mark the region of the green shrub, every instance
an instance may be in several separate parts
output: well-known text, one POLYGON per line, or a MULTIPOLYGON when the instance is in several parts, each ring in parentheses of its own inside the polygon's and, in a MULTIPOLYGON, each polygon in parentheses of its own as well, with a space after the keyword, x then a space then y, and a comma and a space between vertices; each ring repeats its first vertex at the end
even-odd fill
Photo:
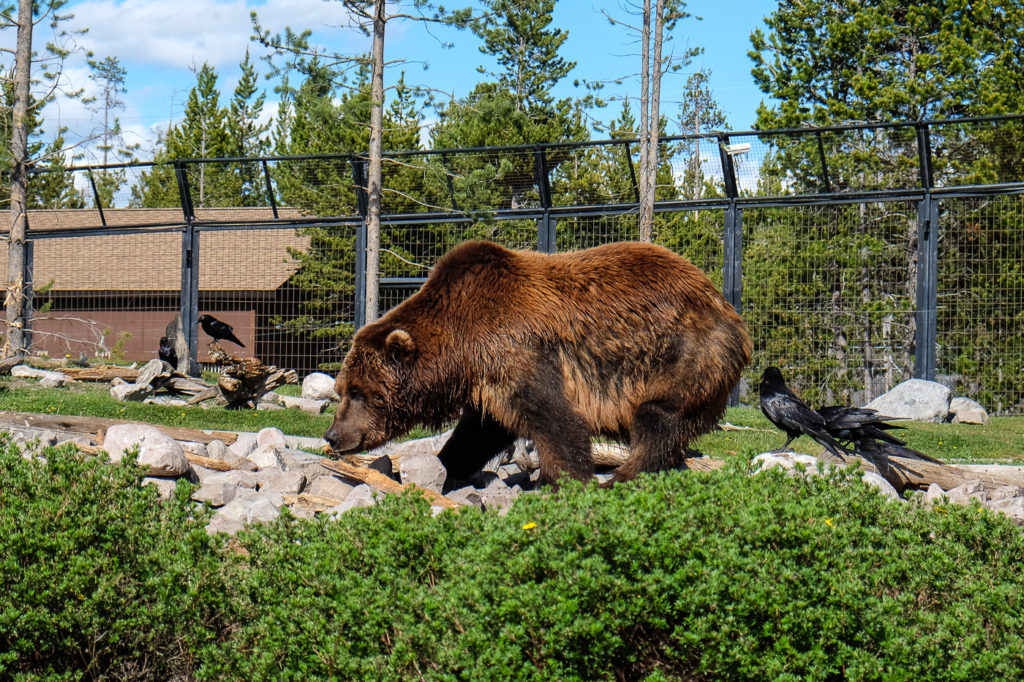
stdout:
POLYGON ((181 484, 174 499, 160 504, 131 462, 114 465, 61 448, 32 459, 0 446, 0 679, 461 680, 875 679, 954 680, 1012 679, 1024 668, 1024 539, 1008 520, 978 507, 937 507, 892 503, 843 472, 807 481, 774 472, 750 477, 737 458, 727 470, 711 473, 676 472, 647 477, 607 491, 569 481, 555 494, 523 496, 505 516, 469 509, 432 516, 428 503, 416 496, 391 497, 333 521, 290 518, 237 535, 236 541, 208 537, 203 528, 209 514, 188 502, 188 485, 181 484))
POLYGON ((48 449, 27 460, 5 434, 0 435, 0 678, 99 679, 119 678, 164 680, 187 675, 197 662, 193 657, 203 644, 221 635, 229 622, 231 609, 221 576, 218 542, 205 534, 203 512, 196 513, 188 498, 188 486, 181 485, 173 501, 159 503, 154 487, 140 485, 142 475, 130 456, 116 467, 99 458, 83 456, 73 448, 48 449))
POLYGON ((283 522, 239 538, 250 553, 248 570, 238 576, 246 614, 233 637, 208 657, 205 676, 253 679, 694 679, 1006 679, 1024 668, 1024 543, 1013 524, 977 507, 932 510, 892 503, 860 483, 840 484, 847 473, 806 481, 774 473, 750 477, 736 465, 729 471, 706 474, 674 473, 647 477, 609 491, 569 483, 556 495, 523 497, 506 516, 469 510, 432 517, 423 500, 388 498, 375 508, 352 513, 335 522, 283 522))

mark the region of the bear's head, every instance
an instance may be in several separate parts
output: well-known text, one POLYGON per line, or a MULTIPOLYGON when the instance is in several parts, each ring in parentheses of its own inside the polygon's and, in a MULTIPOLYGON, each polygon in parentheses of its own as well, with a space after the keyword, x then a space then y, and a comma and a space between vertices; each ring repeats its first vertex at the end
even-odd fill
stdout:
POLYGON ((403 329, 393 329, 384 333, 358 334, 337 377, 335 389, 340 399, 333 422, 324 436, 336 455, 349 454, 378 447, 408 431, 413 425, 409 407, 403 397, 405 385, 416 354, 416 345, 411 335, 403 329))

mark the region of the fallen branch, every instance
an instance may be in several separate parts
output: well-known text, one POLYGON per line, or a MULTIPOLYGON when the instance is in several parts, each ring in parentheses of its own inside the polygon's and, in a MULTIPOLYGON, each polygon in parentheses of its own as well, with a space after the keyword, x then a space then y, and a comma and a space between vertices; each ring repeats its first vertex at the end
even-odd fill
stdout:
POLYGON ((980 480, 983 486, 991 488, 1011 485, 1024 486, 1024 471, 1019 467, 1008 467, 1002 471, 989 466, 982 470, 970 469, 934 463, 917 459, 894 456, 890 456, 880 469, 869 461, 861 457, 857 457, 863 469, 878 473, 885 478, 900 492, 908 488, 927 488, 931 483, 936 483, 946 491, 972 480, 980 480))

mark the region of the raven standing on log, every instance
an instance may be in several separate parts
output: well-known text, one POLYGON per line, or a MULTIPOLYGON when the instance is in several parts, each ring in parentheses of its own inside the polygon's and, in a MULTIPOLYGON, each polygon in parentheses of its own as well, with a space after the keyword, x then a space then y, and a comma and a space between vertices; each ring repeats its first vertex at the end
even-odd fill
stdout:
POLYGON ((207 314, 199 315, 198 321, 201 325, 205 333, 209 335, 214 341, 223 340, 230 341, 244 348, 244 344, 233 334, 233 327, 207 314))
POLYGON ((786 386, 780 370, 773 366, 764 370, 759 387, 759 395, 760 407, 765 416, 776 426, 787 434, 788 438, 784 445, 773 452, 784 452, 791 442, 801 435, 807 435, 822 445, 829 452, 845 461, 844 454, 849 454, 838 441, 826 432, 824 417, 806 405, 786 386))

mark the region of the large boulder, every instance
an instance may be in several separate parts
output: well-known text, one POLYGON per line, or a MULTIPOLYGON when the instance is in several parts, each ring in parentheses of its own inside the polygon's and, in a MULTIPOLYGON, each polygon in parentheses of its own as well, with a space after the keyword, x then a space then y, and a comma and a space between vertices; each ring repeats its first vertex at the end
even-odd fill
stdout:
POLYGON ((301 397, 308 400, 336 400, 337 396, 334 389, 335 385, 335 379, 327 374, 318 372, 314 372, 306 376, 302 382, 302 390, 301 397))
POLYGON ((949 411, 953 414, 952 423, 983 424, 988 424, 990 420, 987 412, 983 406, 975 401, 965 397, 959 397, 951 399, 949 411))
POLYGON ((889 391, 870 402, 865 406, 891 418, 908 419, 924 422, 943 422, 947 420, 950 410, 951 391, 947 387, 935 382, 919 379, 910 379, 899 384, 889 391))
POLYGON ((190 468, 182 448, 178 442, 154 427, 140 424, 118 424, 109 428, 104 439, 103 446, 113 462, 120 462, 125 452, 136 446, 139 450, 137 463, 146 469, 149 475, 160 477, 177 477, 185 475, 190 468))

